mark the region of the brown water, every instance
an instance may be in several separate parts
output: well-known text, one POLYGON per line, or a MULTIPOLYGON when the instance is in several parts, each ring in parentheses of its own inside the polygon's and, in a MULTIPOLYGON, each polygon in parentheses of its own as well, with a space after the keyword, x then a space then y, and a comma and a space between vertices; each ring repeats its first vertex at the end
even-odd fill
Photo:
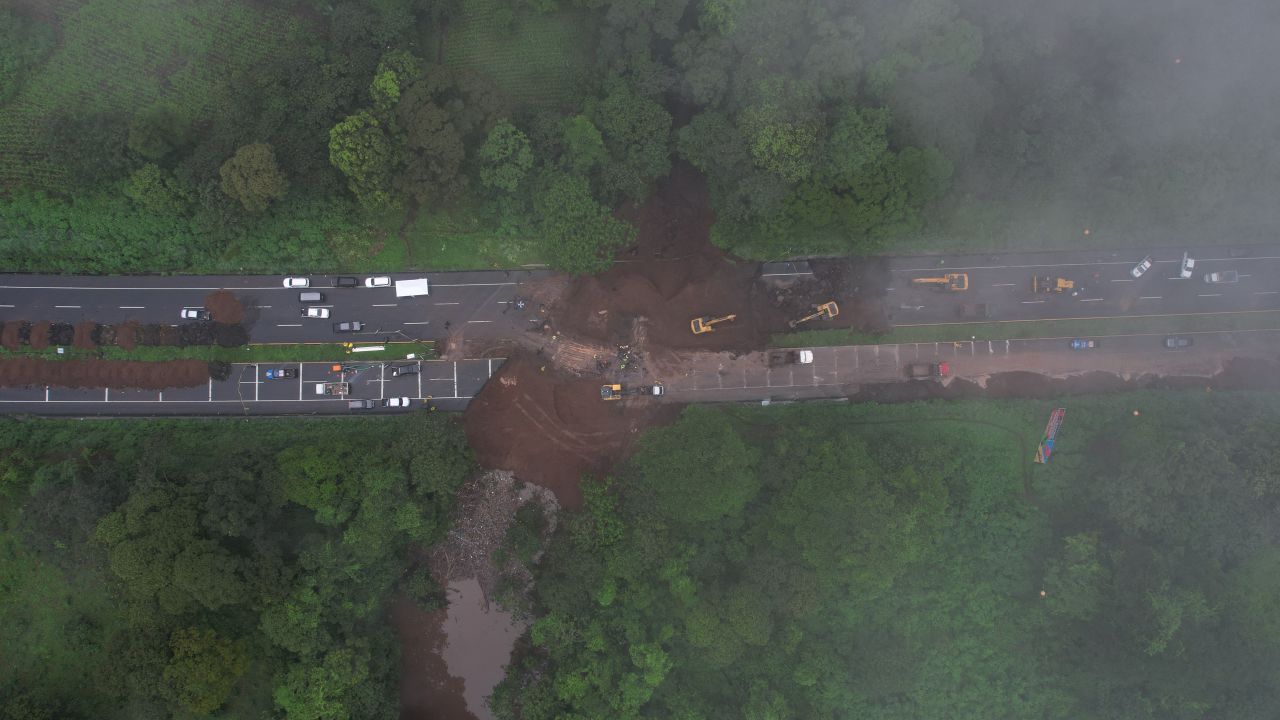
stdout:
POLYGON ((425 614, 408 600, 400 600, 393 608, 393 618, 402 643, 401 720, 492 720, 485 700, 502 677, 513 647, 525 627, 507 613, 487 603, 476 579, 470 578, 451 582, 447 588, 448 609, 425 614))

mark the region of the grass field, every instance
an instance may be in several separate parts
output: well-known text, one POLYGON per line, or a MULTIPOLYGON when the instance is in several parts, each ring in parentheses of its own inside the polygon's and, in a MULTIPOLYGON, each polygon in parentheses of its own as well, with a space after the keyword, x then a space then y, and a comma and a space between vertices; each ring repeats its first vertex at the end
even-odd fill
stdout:
POLYGON ((490 79, 519 108, 573 109, 578 97, 575 88, 578 75, 590 67, 595 43, 595 30, 591 13, 579 10, 543 14, 525 11, 503 17, 508 12, 498 0, 463 0, 462 9, 446 29, 442 39, 444 60, 447 65, 478 71, 490 79))
POLYGON ((226 3, 219 0, 60 0, 50 3, 61 31, 61 43, 44 66, 36 71, 17 96, 0 108, 0 185, 19 184, 31 188, 62 189, 62 171, 44 158, 40 131, 50 118, 73 111, 86 114, 135 111, 152 107, 166 107, 180 119, 202 118, 218 103, 223 82, 234 73, 270 56, 295 22, 288 13, 269 4, 226 3))
POLYGON ((513 268, 541 262, 536 241, 503 236, 495 232, 473 214, 464 209, 454 212, 422 213, 405 234, 409 252, 408 267, 437 270, 452 270, 498 268, 513 268))
POLYGON ((897 327, 882 335, 873 335, 849 329, 818 330, 774 335, 770 344, 779 347, 803 347, 967 341, 975 338, 979 341, 1040 338, 1094 337, 1128 334, 1150 334, 1157 335, 1184 332, 1239 331, 1280 329, 1280 310, 1227 313, 1086 319, 1082 320, 1037 320, 958 324, 938 324, 897 327))

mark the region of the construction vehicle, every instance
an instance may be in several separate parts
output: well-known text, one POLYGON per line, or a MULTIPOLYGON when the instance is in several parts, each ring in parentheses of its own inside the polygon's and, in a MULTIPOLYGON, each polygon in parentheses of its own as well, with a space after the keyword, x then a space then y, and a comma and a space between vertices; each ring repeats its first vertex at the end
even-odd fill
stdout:
POLYGON ((714 325, 724 322, 729 322, 736 319, 736 313, 713 318, 708 316, 691 319, 690 323, 690 327, 693 334, 702 334, 714 331, 714 325))
POLYGON ((829 301, 820 305, 813 306, 814 312, 801 318, 789 322, 789 327, 794 328, 802 324, 818 318, 829 320, 833 318, 839 314, 839 307, 835 301, 829 301))
POLYGON ((637 395, 660 396, 664 395, 664 386, 659 383, 651 385, 643 385, 632 388, 624 388, 619 384, 606 384, 601 387, 600 395, 602 400, 609 401, 619 400, 625 396, 637 395))
POLYGON ((942 378, 949 376, 950 372, 949 362, 940 362, 938 363, 914 363, 908 364, 906 369, 908 377, 913 379, 942 378))
POLYGON ((933 277, 917 278, 912 280, 913 284, 922 285, 930 285, 934 286, 938 289, 943 289, 956 292, 968 290, 968 278, 967 273, 948 273, 940 277, 933 277))
POLYGON ((1032 290, 1034 294, 1049 293, 1059 293, 1071 291, 1073 295, 1077 294, 1079 290, 1074 281, 1059 277, 1047 276, 1033 276, 1032 290))
POLYGON ((784 366, 794 364, 812 364, 814 355, 811 350, 773 351, 769 353, 768 364, 771 368, 784 366))
POLYGON ((350 394, 350 383, 346 382, 323 382, 315 384, 315 394, 336 397, 344 397, 350 394))

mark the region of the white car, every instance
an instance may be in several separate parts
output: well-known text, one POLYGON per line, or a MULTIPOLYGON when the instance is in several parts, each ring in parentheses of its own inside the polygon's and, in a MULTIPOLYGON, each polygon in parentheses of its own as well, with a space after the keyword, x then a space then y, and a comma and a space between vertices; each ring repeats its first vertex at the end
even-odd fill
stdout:
POLYGON ((1195 265, 1195 261, 1188 253, 1184 252, 1180 268, 1180 277, 1183 279, 1187 279, 1192 277, 1195 265))
POLYGON ((200 308, 183 308, 181 311, 181 319, 200 320, 207 320, 211 319, 211 315, 208 310, 200 308))
POLYGON ((311 318, 326 319, 330 317, 330 312, 329 308, 323 307, 309 307, 302 309, 301 314, 302 318, 311 318))
POLYGON ((1151 256, 1147 256, 1134 267, 1131 271, 1131 275, 1135 278, 1139 278, 1149 270, 1152 266, 1152 260, 1151 256))
POLYGON ((365 287, 373 288, 382 287, 388 287, 392 285, 392 280, 390 276, 373 276, 365 279, 364 283, 365 287))
POLYGON ((286 277, 283 281, 283 287, 288 288, 307 288, 310 284, 308 278, 302 277, 286 277))
POLYGON ((382 407, 406 408, 410 407, 412 403, 412 399, 408 397, 391 397, 393 398, 382 399, 382 407))

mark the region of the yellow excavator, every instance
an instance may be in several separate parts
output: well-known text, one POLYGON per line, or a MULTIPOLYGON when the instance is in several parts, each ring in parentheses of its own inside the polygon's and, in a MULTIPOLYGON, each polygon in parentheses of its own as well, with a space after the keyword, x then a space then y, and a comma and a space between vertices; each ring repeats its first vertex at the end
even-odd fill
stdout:
POLYGON ((917 278, 912 280, 913 284, 922 285, 932 285, 940 289, 957 292, 967 290, 968 286, 968 278, 967 273, 948 273, 940 277, 933 277, 917 278))
POLYGON ((622 385, 618 384, 607 384, 602 386, 600 391, 601 399, 607 401, 613 401, 620 400, 623 395, 622 385))
POLYGON ((789 321, 789 327, 794 328, 802 324, 818 318, 829 320, 835 317, 839 314, 839 307, 834 300, 822 304, 813 306, 816 311, 801 318, 789 321))
POLYGON ((693 334, 702 334, 714 331, 714 325, 724 322, 732 321, 736 319, 736 313, 713 318, 708 316, 691 319, 690 323, 690 327, 693 334))

